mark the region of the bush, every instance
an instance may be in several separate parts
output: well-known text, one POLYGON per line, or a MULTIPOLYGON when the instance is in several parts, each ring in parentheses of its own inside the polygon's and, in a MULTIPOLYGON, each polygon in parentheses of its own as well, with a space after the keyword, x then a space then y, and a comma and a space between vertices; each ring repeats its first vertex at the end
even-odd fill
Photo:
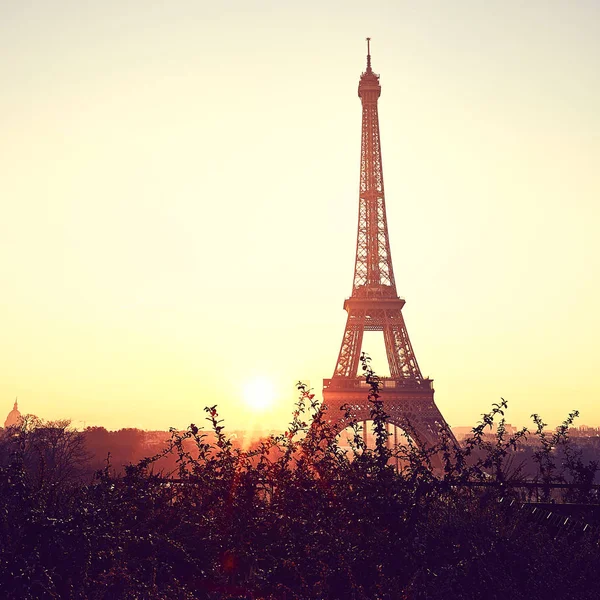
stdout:
MULTIPOLYGON (((505 484, 520 475, 509 455, 528 434, 525 430, 508 437, 503 426, 504 401, 492 408, 461 448, 446 434, 437 448, 421 448, 410 438, 397 449, 388 449, 385 411, 378 395, 379 383, 365 356, 363 367, 370 386, 376 446, 367 448, 358 425, 347 413, 353 433, 349 451, 342 451, 325 413, 309 389, 299 383, 300 397, 286 433, 266 439, 252 452, 235 448, 225 433, 215 406, 207 408, 208 432, 193 424, 184 432, 171 431, 171 440, 164 452, 129 466, 123 476, 112 476, 109 464, 96 474, 93 484, 41 485, 25 455, 26 444, 13 444, 12 458, 0 468, 0 579, 3 598, 185 598, 344 599, 529 598, 576 598, 595 598, 600 581, 596 565, 599 557, 597 534, 549 527, 532 520, 505 484), (168 479, 153 474, 153 467, 166 453, 176 456, 177 471, 168 479), (495 440, 490 442, 483 433, 499 417, 500 422, 495 440)), ((554 439, 544 438, 540 427, 539 482, 548 484, 566 475, 553 466, 555 444, 569 448, 566 428, 554 439)), ((586 482, 595 465, 586 465, 568 449, 565 473, 586 482)))

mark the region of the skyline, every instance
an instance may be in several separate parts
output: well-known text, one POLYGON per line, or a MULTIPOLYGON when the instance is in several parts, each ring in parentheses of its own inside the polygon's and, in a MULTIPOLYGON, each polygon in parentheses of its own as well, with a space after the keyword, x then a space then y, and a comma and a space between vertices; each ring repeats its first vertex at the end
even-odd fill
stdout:
MULTIPOLYGON (((360 103, 355 90, 365 65, 365 37, 370 35, 373 70, 381 76, 380 123, 391 251, 408 331, 424 374, 434 378, 437 404, 451 426, 472 424, 501 396, 509 401, 508 422, 523 424, 537 411, 553 426, 575 408, 582 412, 578 424, 600 425, 597 352, 600 324, 596 310, 600 248, 597 237, 600 182, 594 168, 600 155, 599 7, 592 3, 539 3, 494 3, 486 10, 469 1, 449 8, 439 1, 413 7, 375 3, 381 16, 365 20, 354 3, 341 15, 336 2, 293 8, 253 2, 254 13, 235 1, 222 8, 184 2, 143 12, 140 2, 84 7, 58 2, 0 9, 0 70, 7 92, 0 101, 3 136, 0 158, 7 170, 0 183, 4 223, 0 244, 0 274, 3 282, 0 399, 10 409, 16 395, 25 410, 47 419, 66 417, 96 425, 162 429, 204 419, 203 406, 216 403, 230 430, 251 422, 251 409, 243 402, 244 388, 259 375, 269 378, 280 397, 271 414, 257 416, 267 430, 287 424, 296 380, 309 380, 320 398, 321 379, 331 377, 345 320, 342 302, 350 294, 355 246, 360 146, 360 103)), ((379 349, 366 346, 378 371, 379 349)))

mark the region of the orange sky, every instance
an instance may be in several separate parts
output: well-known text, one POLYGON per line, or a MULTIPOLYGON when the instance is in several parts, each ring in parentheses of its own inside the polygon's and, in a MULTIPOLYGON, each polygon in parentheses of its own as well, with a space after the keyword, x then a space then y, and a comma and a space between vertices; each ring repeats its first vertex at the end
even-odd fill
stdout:
MULTIPOLYGON (((364 37, 372 36, 373 69, 381 75, 380 121, 390 239, 398 292, 408 300, 403 314, 423 373, 435 379, 437 405, 451 425, 470 425, 502 395, 510 402, 509 420, 518 425, 539 411, 554 425, 573 408, 581 409, 581 423, 600 425, 598 366, 600 137, 600 5, 594 0, 371 2, 137 2, 38 1, 0 5, 0 210, 0 421, 18 394, 22 410, 48 418, 70 417, 78 424, 167 429, 203 419, 202 406, 218 403, 230 427, 283 427, 298 378, 320 389, 322 377, 331 377, 344 327, 343 299, 351 292, 357 218, 361 106, 355 90, 365 62, 364 37), (255 417, 243 400, 243 390, 258 374, 271 381, 278 398, 272 410, 255 417)), ((383 370, 380 342, 367 339, 376 370, 383 370)))

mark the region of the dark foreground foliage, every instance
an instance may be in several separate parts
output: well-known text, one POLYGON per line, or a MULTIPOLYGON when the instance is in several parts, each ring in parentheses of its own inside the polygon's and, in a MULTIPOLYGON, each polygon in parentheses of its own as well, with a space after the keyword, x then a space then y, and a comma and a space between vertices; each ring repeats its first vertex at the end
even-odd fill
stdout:
MULTIPOLYGON (((231 446, 214 407, 206 408, 213 444, 195 424, 182 434, 174 431, 168 451, 177 455, 178 469, 170 482, 153 474, 158 455, 129 467, 124 477, 111 476, 109 467, 98 473, 92 485, 82 485, 52 463, 49 452, 29 428, 12 431, 8 446, 12 455, 0 469, 0 597, 26 599, 65 598, 114 599, 310 599, 597 598, 600 582, 598 534, 593 530, 559 528, 531 519, 530 512, 509 501, 517 493, 505 484, 519 476, 519 467, 507 458, 528 432, 507 436, 503 428, 504 401, 487 414, 461 449, 447 435, 439 448, 422 450, 414 436, 396 451, 388 448, 385 410, 377 396, 378 382, 365 360, 365 373, 370 384, 376 442, 372 450, 365 446, 358 423, 354 423, 350 451, 342 449, 312 393, 300 385, 301 396, 287 432, 246 453, 231 446), (501 419, 494 443, 483 434, 495 419, 501 419), (463 485, 467 482, 504 483, 480 488, 463 485)), ((591 486, 597 465, 585 465, 569 447, 567 429, 575 414, 551 438, 543 433, 543 423, 536 417, 540 442, 536 457, 541 485, 563 480, 579 483, 577 502, 594 502, 591 486), (563 448, 559 465, 556 449, 563 448)), ((550 486, 541 492, 551 499, 550 486)))

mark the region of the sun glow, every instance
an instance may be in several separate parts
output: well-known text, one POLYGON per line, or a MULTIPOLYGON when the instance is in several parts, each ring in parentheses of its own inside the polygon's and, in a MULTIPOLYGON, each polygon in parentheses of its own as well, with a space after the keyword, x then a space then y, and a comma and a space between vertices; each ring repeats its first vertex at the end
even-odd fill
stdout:
POLYGON ((245 384, 243 390, 243 398, 246 405, 254 410, 262 411, 271 407, 275 399, 275 389, 272 381, 264 377, 256 377, 245 384))

